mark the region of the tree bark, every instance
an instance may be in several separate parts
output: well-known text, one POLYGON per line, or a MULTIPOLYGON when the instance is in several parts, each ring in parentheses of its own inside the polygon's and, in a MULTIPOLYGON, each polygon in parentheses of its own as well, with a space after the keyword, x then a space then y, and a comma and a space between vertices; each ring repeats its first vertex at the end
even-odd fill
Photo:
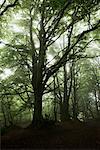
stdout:
MULTIPOLYGON (((76 83, 77 85, 76 80, 76 72, 75 68, 76 70, 75 64, 75 60, 73 60, 72 64, 73 62, 72 67, 73 65, 72 69, 73 83, 73 119, 76 120, 77 120, 78 110, 77 102, 77 98, 76 93, 77 95, 76 91, 77 93, 76 89, 77 91, 76 86, 77 86, 76 83)), ((74 49, 73 51, 73 56, 74 54, 74 49)))
POLYGON ((56 88, 55 75, 53 76, 54 80, 54 120, 57 121, 57 108, 56 95, 56 88))
POLYGON ((37 127, 41 126, 42 120, 43 119, 42 116, 42 94, 38 93, 35 94, 34 108, 33 121, 33 125, 37 127))
POLYGON ((97 98, 96 88, 94 91, 95 98, 95 102, 96 112, 96 117, 99 118, 99 110, 97 98))
POLYGON ((61 121, 65 121, 69 119, 69 100, 67 94, 68 94, 67 91, 68 90, 67 87, 68 89, 67 84, 67 76, 66 65, 64 65, 63 69, 64 67, 64 95, 62 105, 62 111, 61 116, 62 114, 61 119, 61 121))
POLYGON ((7 126, 7 121, 5 112, 4 108, 3 99, 1 101, 1 109, 3 114, 4 120, 4 124, 6 128, 7 126))
POLYGON ((61 106, 61 120, 64 121, 69 120, 70 119, 69 106, 69 101, 72 88, 72 68, 71 66, 70 73, 70 84, 68 87, 68 82, 67 75, 66 64, 64 67, 64 96, 61 106))

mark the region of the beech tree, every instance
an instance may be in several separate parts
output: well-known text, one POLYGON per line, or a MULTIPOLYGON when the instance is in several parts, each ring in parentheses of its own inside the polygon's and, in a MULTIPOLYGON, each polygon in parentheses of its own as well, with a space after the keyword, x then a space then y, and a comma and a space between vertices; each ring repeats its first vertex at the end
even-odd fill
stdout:
MULTIPOLYGON (((6 47, 5 53, 8 48, 9 53, 1 54, 1 57, 4 57, 4 55, 9 56, 10 62, 9 66, 15 68, 15 70, 18 66, 24 66, 29 73, 30 79, 34 94, 34 104, 33 119, 33 123, 35 126, 39 126, 43 120, 42 111, 42 103, 44 92, 48 83, 49 79, 63 66, 65 66, 66 62, 72 59, 78 52, 82 51, 81 45, 83 41, 86 46, 91 39, 91 32, 98 31, 100 25, 100 21, 97 14, 98 10, 99 0, 91 0, 87 1, 75 0, 60 1, 54 0, 38 0, 28 1, 24 0, 19 2, 19 7, 15 10, 14 14, 12 12, 11 19, 15 14, 21 16, 22 24, 21 26, 25 26, 23 31, 27 34, 21 34, 14 36, 13 30, 9 42, 3 42, 4 37, 1 41, 6 47), (58 45, 56 49, 56 55, 53 59, 55 62, 51 65, 48 59, 48 54, 54 46, 56 42, 58 45), (62 36, 66 34, 66 43, 64 47, 60 50, 58 42, 62 43, 62 36), (60 56, 56 60, 57 55, 60 56), (61 55, 60 51, 64 53, 61 55), (72 53, 74 49, 74 54, 72 53)), ((4 10, 9 8, 7 6, 4 10)), ((17 0, 13 3, 16 4, 17 0)), ((7 66, 8 64, 4 65, 7 66)))

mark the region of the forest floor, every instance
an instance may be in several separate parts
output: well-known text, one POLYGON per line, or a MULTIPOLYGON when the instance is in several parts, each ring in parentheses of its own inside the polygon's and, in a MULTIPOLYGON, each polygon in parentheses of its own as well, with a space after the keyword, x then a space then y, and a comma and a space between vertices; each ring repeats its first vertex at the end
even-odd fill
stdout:
POLYGON ((34 129, 31 125, 28 127, 27 128, 15 127, 14 128, 3 135, 1 137, 1 149, 3 150, 7 149, 11 150, 18 149, 44 149, 87 149, 100 149, 100 122, 94 122, 82 123, 78 121, 67 121, 69 122, 60 123, 56 123, 56 125, 50 126, 49 125, 39 129, 34 129))

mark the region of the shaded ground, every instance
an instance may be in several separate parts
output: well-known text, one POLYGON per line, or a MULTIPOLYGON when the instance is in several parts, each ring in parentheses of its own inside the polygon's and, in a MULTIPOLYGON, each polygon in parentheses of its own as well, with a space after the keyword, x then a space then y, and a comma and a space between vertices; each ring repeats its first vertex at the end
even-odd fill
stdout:
POLYGON ((28 128, 24 129, 16 127, 1 137, 1 149, 22 149, 20 148, 27 149, 40 149, 38 148, 46 149, 44 148, 53 149, 60 149, 58 148, 65 149, 73 148, 76 149, 100 149, 100 123, 89 122, 84 124, 77 121, 70 121, 68 122, 62 123, 58 123, 54 126, 46 126, 41 129, 35 129, 30 126, 28 128))

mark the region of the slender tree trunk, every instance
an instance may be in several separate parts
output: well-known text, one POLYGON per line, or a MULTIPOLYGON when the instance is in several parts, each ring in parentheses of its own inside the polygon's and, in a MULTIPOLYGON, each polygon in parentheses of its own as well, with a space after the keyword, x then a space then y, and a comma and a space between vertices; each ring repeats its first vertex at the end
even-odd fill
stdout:
POLYGON ((59 105, 60 113, 60 117, 59 118, 61 122, 62 119, 62 94, 61 93, 59 81, 57 76, 56 74, 56 78, 58 87, 59 99, 59 105))
MULTIPOLYGON (((62 67, 64 67, 64 96, 62 106, 62 114, 61 112, 62 118, 61 116, 62 120, 62 121, 69 120, 70 119, 69 110, 69 101, 71 89, 72 83, 71 84, 72 80, 72 77, 71 80, 69 88, 69 93, 68 90, 68 79, 67 78, 68 74, 67 76, 66 64, 62 67)), ((68 35, 68 50, 70 47, 71 41, 71 37, 73 29, 73 25, 69 28, 68 35)), ((63 38, 63 48, 65 45, 64 39, 63 38)))
POLYGON ((74 76, 74 80, 73 83, 74 81, 73 90, 73 119, 75 119, 76 121, 77 117, 77 106, 76 93, 76 87, 75 74, 74 76))
POLYGON ((95 97, 95 101, 96 113, 97 118, 99 118, 99 110, 98 105, 97 96, 96 89, 94 92, 95 97))
POLYGON ((4 105, 1 99, 1 107, 4 119, 4 124, 6 128, 7 126, 7 122, 6 115, 4 109, 4 105))
MULTIPOLYGON (((75 64, 75 60, 73 60, 72 65, 72 69, 73 83, 73 119, 76 120, 77 120, 78 111, 78 107, 77 104, 78 106, 77 102, 77 98, 76 93, 77 95, 76 91, 77 93, 76 89, 77 91, 76 87, 77 85, 76 81, 76 77, 75 64)), ((73 51, 73 56, 74 54, 74 49, 73 51)))
POLYGON ((56 98, 56 88, 55 75, 53 76, 54 80, 54 118, 56 122, 57 120, 57 108, 56 105, 57 107, 56 98))
POLYGON ((61 121, 67 121, 65 120, 69 119, 69 100, 67 98, 67 76, 66 65, 64 65, 64 95, 62 105, 62 111, 61 116, 62 114, 61 119, 61 121))
POLYGON ((8 117, 8 121, 10 125, 13 125, 13 118, 11 112, 11 108, 9 107, 11 107, 9 103, 9 98, 7 96, 7 105, 8 117))
POLYGON ((70 84, 68 87, 68 82, 67 75, 66 64, 64 67, 64 96, 61 106, 61 112, 62 110, 61 115, 61 120, 64 121, 69 120, 70 119, 69 108, 69 100, 72 86, 72 71, 70 72, 71 74, 70 84))

